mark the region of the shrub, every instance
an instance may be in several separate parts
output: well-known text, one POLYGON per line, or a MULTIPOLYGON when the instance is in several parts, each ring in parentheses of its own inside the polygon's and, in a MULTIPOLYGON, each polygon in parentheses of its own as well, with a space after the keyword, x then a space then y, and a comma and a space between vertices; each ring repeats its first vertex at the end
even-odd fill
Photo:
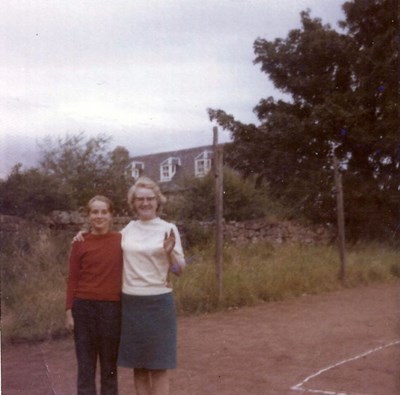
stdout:
MULTIPOLYGON (((267 189, 256 188, 252 179, 244 179, 231 169, 225 168, 223 177, 224 199, 223 215, 225 220, 233 220, 238 221, 259 218, 272 213, 279 217, 284 216, 288 211, 270 198, 267 189)), ((203 178, 191 179, 185 180, 183 192, 178 196, 173 198, 166 208, 166 215, 177 220, 187 220, 210 221, 215 218, 215 184, 213 175, 211 174, 203 178)))

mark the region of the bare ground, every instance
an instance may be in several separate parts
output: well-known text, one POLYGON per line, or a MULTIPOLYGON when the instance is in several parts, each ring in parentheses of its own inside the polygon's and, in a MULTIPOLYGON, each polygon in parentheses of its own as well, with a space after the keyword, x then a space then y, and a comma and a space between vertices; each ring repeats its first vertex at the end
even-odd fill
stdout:
MULTIPOLYGON (((179 318, 178 350, 179 366, 172 374, 171 395, 294 395, 298 394, 355 395, 400 395, 400 281, 396 281, 319 295, 309 295, 281 302, 265 303, 257 306, 220 313, 179 318)), ((26 344, 2 346, 2 394, 7 395, 75 395, 76 365, 72 338, 31 345, 26 344)), ((119 369, 120 394, 134 394, 132 372, 127 369, 119 369)))

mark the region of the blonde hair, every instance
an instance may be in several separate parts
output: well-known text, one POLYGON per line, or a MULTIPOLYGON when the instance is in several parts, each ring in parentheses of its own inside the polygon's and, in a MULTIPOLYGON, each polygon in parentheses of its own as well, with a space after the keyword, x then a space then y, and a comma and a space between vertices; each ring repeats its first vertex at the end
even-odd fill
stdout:
POLYGON ((95 201, 100 201, 105 203, 108 205, 108 209, 112 215, 114 210, 113 202, 108 198, 102 195, 97 195, 95 196, 89 200, 86 206, 86 210, 87 214, 89 214, 91 209, 91 204, 95 201))
POLYGON ((152 190, 156 196, 158 204, 157 209, 157 214, 161 213, 162 206, 167 200, 165 196, 161 192, 160 188, 157 183, 148 177, 143 176, 138 178, 134 185, 130 188, 127 195, 127 199, 129 207, 134 211, 135 211, 133 202, 136 196, 137 189, 144 188, 152 190))

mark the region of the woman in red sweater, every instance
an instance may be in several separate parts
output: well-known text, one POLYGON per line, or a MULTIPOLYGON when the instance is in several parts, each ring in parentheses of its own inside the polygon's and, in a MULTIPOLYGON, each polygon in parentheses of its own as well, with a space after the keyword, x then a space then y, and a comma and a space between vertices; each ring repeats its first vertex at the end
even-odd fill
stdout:
POLYGON ((66 310, 66 328, 74 332, 75 347, 78 365, 78 395, 96 395, 95 375, 98 358, 100 362, 101 380, 101 395, 117 395, 118 391, 117 378, 117 360, 120 332, 121 306, 120 308, 122 265, 121 234, 110 230, 113 209, 111 200, 103 196, 95 196, 88 203, 87 207, 91 232, 84 235, 84 242, 73 244, 69 260, 69 273, 67 285, 66 310))

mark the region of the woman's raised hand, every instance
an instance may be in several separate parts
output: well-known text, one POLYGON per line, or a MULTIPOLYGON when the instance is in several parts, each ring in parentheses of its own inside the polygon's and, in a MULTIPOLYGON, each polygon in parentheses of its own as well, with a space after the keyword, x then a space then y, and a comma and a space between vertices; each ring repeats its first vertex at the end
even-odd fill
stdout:
POLYGON ((165 232, 163 247, 166 253, 169 255, 171 254, 175 246, 176 238, 173 229, 171 229, 169 233, 165 232))

